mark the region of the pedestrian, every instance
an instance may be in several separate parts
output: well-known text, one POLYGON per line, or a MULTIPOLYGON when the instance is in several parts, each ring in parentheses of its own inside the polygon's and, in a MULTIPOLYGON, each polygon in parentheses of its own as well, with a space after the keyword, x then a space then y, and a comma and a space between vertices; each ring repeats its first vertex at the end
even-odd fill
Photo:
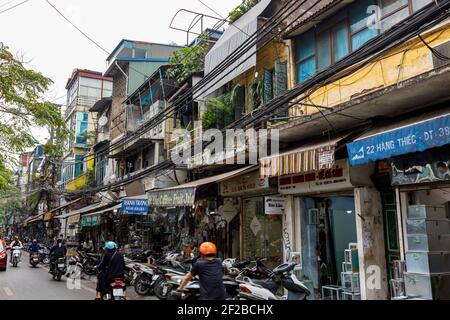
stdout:
POLYGON ((99 272, 97 279, 96 297, 95 300, 102 300, 102 298, 106 293, 109 285, 113 279, 118 278, 124 279, 125 273, 125 263, 124 258, 122 254, 118 252, 118 245, 114 242, 110 241, 105 243, 104 250, 106 251, 104 256, 100 264, 95 267, 99 272))

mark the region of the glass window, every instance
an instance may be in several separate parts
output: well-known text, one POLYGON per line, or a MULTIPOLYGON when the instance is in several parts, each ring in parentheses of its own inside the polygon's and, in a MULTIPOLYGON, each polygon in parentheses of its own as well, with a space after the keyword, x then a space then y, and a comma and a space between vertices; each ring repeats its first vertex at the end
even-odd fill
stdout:
POLYGON ((329 31, 327 31, 317 36, 317 48, 318 64, 318 68, 319 70, 324 68, 330 65, 331 63, 331 55, 330 48, 331 48, 329 31))
POLYGON ((405 8, 387 17, 382 19, 381 24, 381 31, 383 32, 389 29, 395 25, 396 24, 405 19, 409 16, 409 7, 405 7, 405 8))
POLYGON ((369 8, 370 6, 375 5, 375 0, 360 0, 351 5, 349 11, 349 17, 351 36, 351 47, 352 51, 359 49, 362 45, 374 37, 378 35, 378 30, 374 28, 369 29, 368 26, 369 18, 372 22, 371 16, 376 14, 376 11, 370 11, 369 8))
POLYGON ((76 117, 76 127, 75 131, 76 137, 76 144, 83 144, 83 145, 87 143, 88 122, 88 113, 84 112, 77 112, 76 117))
POLYGON ((81 155, 75 155, 75 178, 76 178, 82 175, 83 171, 83 156, 81 155))
POLYGON ((316 66, 315 57, 311 57, 298 65, 298 80, 297 82, 301 83, 313 77, 316 72, 316 66))
POLYGON ((429 4, 433 2, 433 0, 412 0, 412 7, 414 12, 415 12, 421 9, 429 4))
POLYGON ((316 51, 315 36, 314 31, 312 30, 298 37, 296 40, 297 62, 297 82, 301 83, 311 78, 316 72, 315 49, 316 51))
POLYGON ((381 0, 380 3, 382 15, 384 17, 387 15, 392 13, 400 8, 408 5, 408 0, 381 0))
POLYGON ((349 46, 348 33, 347 22, 343 21, 340 23, 334 28, 333 33, 333 40, 334 58, 334 62, 335 62, 343 58, 347 55, 349 54, 349 46))

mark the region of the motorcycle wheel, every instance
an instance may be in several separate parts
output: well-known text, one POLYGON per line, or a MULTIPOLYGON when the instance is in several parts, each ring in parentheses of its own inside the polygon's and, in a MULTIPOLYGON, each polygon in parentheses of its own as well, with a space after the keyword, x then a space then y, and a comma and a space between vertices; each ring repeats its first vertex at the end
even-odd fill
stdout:
POLYGON ((149 294, 151 288, 150 287, 146 287, 143 283, 144 281, 147 282, 148 280, 146 276, 139 275, 135 280, 134 287, 135 291, 138 295, 145 296, 149 294))
POLYGON ((42 260, 43 264, 48 265, 50 262, 49 258, 45 258, 42 260))
POLYGON ((91 276, 96 274, 96 270, 95 267, 89 264, 85 266, 83 266, 83 271, 86 275, 91 276))
POLYGON ((154 285, 154 293, 157 298, 161 300, 167 300, 168 296, 168 295, 172 289, 172 287, 171 285, 167 285, 169 286, 166 293, 164 295, 163 290, 163 289, 166 284, 166 283, 165 279, 161 278, 159 279, 158 279, 154 285))
POLYGON ((56 280, 59 281, 61 281, 62 275, 63 274, 59 273, 56 275, 56 280))
POLYGON ((18 263, 16 259, 14 259, 13 262, 13 267, 17 267, 18 263))

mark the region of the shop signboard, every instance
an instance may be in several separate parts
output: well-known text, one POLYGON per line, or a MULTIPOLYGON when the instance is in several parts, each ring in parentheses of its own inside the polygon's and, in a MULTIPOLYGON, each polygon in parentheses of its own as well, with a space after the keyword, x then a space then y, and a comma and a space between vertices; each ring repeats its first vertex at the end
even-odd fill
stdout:
POLYGON ((220 195, 225 197, 232 196, 240 195, 246 193, 246 194, 257 191, 263 191, 269 188, 269 178, 260 178, 260 174, 258 170, 247 174, 242 175, 219 183, 219 189, 220 195))
POLYGON ((68 217, 67 222, 69 225, 73 225, 79 222, 81 217, 80 213, 75 215, 71 215, 73 216, 68 217))
POLYGON ((402 155, 418 152, 422 152, 429 149, 450 144, 450 115, 449 114, 432 119, 396 129, 367 137, 356 141, 347 145, 350 165, 354 166, 402 155))
POLYGON ((429 153, 420 153, 422 154, 412 156, 392 159, 390 162, 392 173, 391 181, 393 186, 400 185, 406 185, 439 182, 450 181, 450 149, 439 150, 439 152, 429 153))
POLYGON ((88 216, 83 216, 81 220, 81 227, 92 227, 100 225, 101 218, 100 215, 86 215, 88 216))
POLYGON ((195 201, 195 196, 196 188, 187 188, 185 189, 176 189, 150 192, 148 195, 149 199, 148 201, 148 205, 153 206, 167 207, 186 206, 190 206, 194 205, 195 201))
POLYGON ((136 215, 146 215, 148 212, 148 200, 147 198, 143 199, 124 199, 122 200, 121 209, 121 213, 123 214, 136 215))
POLYGON ((264 197, 265 209, 265 214, 270 215, 280 215, 285 213, 285 205, 286 199, 282 197, 264 197))
POLYGON ((326 169, 314 172, 307 173, 289 176, 283 176, 279 177, 279 188, 278 192, 281 194, 303 194, 321 192, 327 192, 353 188, 350 178, 349 166, 346 160, 337 160, 335 166, 331 169, 326 169))

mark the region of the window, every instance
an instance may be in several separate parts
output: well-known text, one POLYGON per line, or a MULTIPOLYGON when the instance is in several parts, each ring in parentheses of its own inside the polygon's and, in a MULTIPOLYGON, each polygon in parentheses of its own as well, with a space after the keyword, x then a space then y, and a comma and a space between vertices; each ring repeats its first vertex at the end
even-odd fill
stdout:
POLYGON ((297 68, 297 83, 301 83, 311 78, 319 70, 321 70, 342 59, 351 52, 357 50, 368 41, 406 18, 412 13, 421 9, 426 5, 432 2, 432 0, 358 0, 352 4, 320 23, 313 29, 299 36, 295 40, 295 52, 297 68), (372 20, 379 22, 379 26, 369 27, 367 23, 372 20), (372 6, 377 6, 380 10, 374 10, 372 6))
POLYGON ((315 50, 315 36, 314 31, 310 31, 302 35, 297 39, 296 43, 297 59, 298 57, 297 66, 297 82, 303 82, 311 78, 316 73, 315 50))
POLYGON ((83 172, 83 155, 75 155, 75 173, 74 177, 76 178, 81 176, 83 172))
POLYGON ((76 139, 75 143, 78 144, 85 145, 87 142, 88 122, 88 113, 86 112, 77 112, 76 115, 76 126, 75 131, 76 139))

